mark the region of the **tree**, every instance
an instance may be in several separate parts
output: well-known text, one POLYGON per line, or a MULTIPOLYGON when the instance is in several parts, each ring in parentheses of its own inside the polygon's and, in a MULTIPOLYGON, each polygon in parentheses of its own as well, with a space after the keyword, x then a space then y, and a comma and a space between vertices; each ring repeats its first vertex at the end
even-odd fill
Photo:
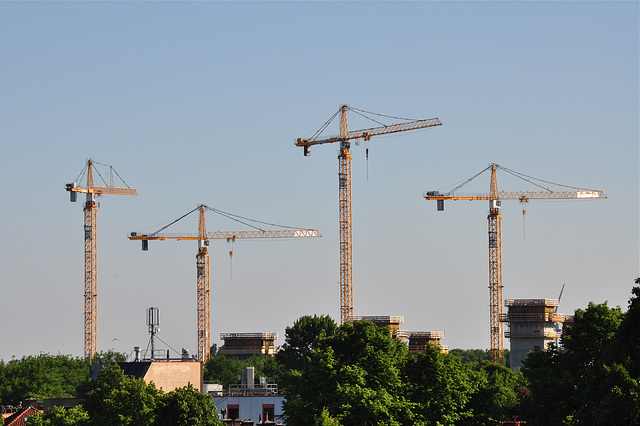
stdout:
POLYGON ((474 363, 480 363, 486 360, 491 360, 491 355, 489 350, 475 349, 459 349, 458 348, 450 350, 450 355, 456 356, 461 360, 463 364, 474 363))
POLYGON ((316 419, 315 423, 313 424, 316 426, 341 426, 339 421, 332 417, 331 416, 326 408, 323 408, 322 412, 320 414, 316 419))
POLYGON ((414 404, 413 411, 415 415, 414 424, 453 424, 471 417, 472 411, 467 407, 476 386, 470 379, 467 369, 463 367, 458 357, 442 353, 435 346, 429 345, 425 353, 417 354, 410 358, 405 368, 405 373, 408 399, 414 404))
POLYGON ((522 373, 529 383, 531 397, 522 404, 529 424, 575 424, 580 423, 595 425, 622 424, 640 424, 640 385, 637 377, 633 376, 636 363, 634 336, 637 325, 628 321, 637 320, 639 291, 635 286, 628 313, 623 314, 619 307, 609 308, 606 302, 598 305, 591 302, 585 310, 579 309, 575 312, 574 323, 567 328, 562 340, 567 353, 561 352, 554 347, 545 352, 531 353, 525 361, 522 373))
POLYGON ((28 425, 33 426, 84 426, 88 425, 89 419, 88 413, 80 406, 69 409, 55 406, 50 408, 46 414, 37 413, 29 419, 28 425))
POLYGON ((160 396, 156 410, 156 419, 153 425, 164 426, 211 426, 222 425, 222 423, 218 418, 216 411, 216 407, 212 402, 210 397, 201 393, 190 385, 178 389, 160 396))
MULTIPOLYGON (((637 380, 640 379, 640 286, 634 286, 632 290, 632 295, 628 305, 628 309, 620 326, 617 338, 617 361, 623 364, 631 376, 637 380)), ((640 278, 637 278, 634 283, 640 285, 640 278)))
POLYGON ((568 327, 562 341, 564 348, 568 351, 567 356, 575 363, 577 368, 588 368, 595 363, 601 365, 610 361, 614 355, 616 336, 624 315, 619 307, 609 308, 606 302, 599 304, 590 303, 585 310, 577 309, 574 315, 574 323, 568 327))
POLYGON ((6 363, 0 361, 0 402, 15 405, 22 399, 26 397, 32 397, 37 399, 75 397, 77 393, 77 387, 82 383, 88 380, 89 374, 89 367, 85 360, 65 355, 40 354, 36 356, 26 356, 20 359, 14 359, 6 363))
POLYGON ((141 426, 153 424, 159 393, 154 384, 147 384, 141 379, 125 376, 121 368, 117 364, 104 367, 97 375, 97 379, 88 383, 82 390, 81 399, 84 407, 89 414, 90 420, 90 425, 102 426, 117 425, 130 425, 141 426))
POLYGON ((203 375, 205 382, 221 384, 226 390, 232 384, 239 384, 241 372, 244 367, 255 367, 255 377, 265 377, 272 383, 277 383, 282 374, 281 367, 272 356, 264 355, 256 355, 244 360, 240 360, 215 353, 211 356, 204 366, 203 375))
POLYGON ((228 389, 229 385, 239 383, 239 378, 243 365, 242 361, 222 355, 216 354, 210 357, 206 362, 204 366, 203 376, 205 381, 211 383, 217 383, 222 385, 224 389, 228 389))
POLYGON ((337 326, 334 320, 327 315, 315 316, 312 317, 307 315, 299 318, 292 327, 287 327, 285 331, 285 342, 280 350, 276 355, 277 361, 287 370, 299 370, 303 369, 306 362, 311 353, 316 346, 316 342, 321 335, 326 337, 331 336, 336 332, 337 326))
POLYGON ((127 356, 123 353, 117 352, 113 350, 109 350, 107 351, 96 352, 92 358, 92 364, 101 363, 111 364, 121 362, 127 362, 127 356))
POLYGON ((473 414, 472 418, 466 420, 463 424, 478 425, 493 425, 519 417, 520 390, 523 384, 519 376, 512 370, 503 366, 487 361, 467 365, 470 378, 474 383, 476 388, 467 406, 473 414))
MULTIPOLYGON (((491 351, 487 349, 486 350, 478 349, 461 349, 458 348, 450 350, 450 354, 460 358, 463 364, 474 363, 481 363, 484 361, 491 361, 492 359, 491 351)), ((504 349, 504 358, 506 366, 510 366, 510 352, 508 349, 504 349)))
POLYGON ((390 337, 389 330, 378 327, 368 321, 358 321, 352 324, 347 323, 338 328, 333 336, 321 335, 315 343, 315 349, 310 352, 308 362, 304 363, 302 371, 293 370, 284 388, 285 399, 284 408, 288 425, 304 425, 313 424, 322 414, 323 409, 327 409, 328 414, 343 425, 399 425, 405 419, 411 416, 408 403, 404 396, 401 374, 401 369, 408 355, 406 345, 390 337))

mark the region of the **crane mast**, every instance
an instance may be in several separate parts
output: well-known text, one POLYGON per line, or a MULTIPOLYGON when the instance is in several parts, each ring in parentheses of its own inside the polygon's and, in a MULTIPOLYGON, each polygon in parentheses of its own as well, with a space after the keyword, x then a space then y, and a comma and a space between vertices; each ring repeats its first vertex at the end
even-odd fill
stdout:
POLYGON ((496 174, 496 165, 492 164, 491 175, 490 207, 488 217, 489 249, 489 282, 490 304, 490 338, 491 358, 494 363, 503 364, 504 361, 503 332, 502 322, 500 322, 502 311, 502 302, 503 298, 501 250, 501 227, 500 202, 498 198, 498 188, 496 174))
POLYGON ((83 209, 84 213, 84 358, 91 360, 97 349, 97 225, 97 214, 98 206, 95 200, 94 194, 87 193, 86 197, 86 201, 83 209))
POLYGON ((342 105, 339 111, 340 117, 340 132, 338 136, 321 139, 313 138, 309 139, 297 138, 295 145, 303 147, 305 156, 309 156, 312 146, 329 143, 340 142, 338 158, 339 202, 340 259, 340 316, 341 324, 351 321, 354 314, 352 266, 352 230, 351 157, 350 148, 351 140, 363 139, 367 141, 373 136, 420 129, 442 125, 441 121, 437 118, 409 121, 411 122, 354 131, 348 131, 347 110, 356 110, 346 105, 342 105))
POLYGON ((129 239, 142 241, 142 250, 147 252, 149 240, 194 240, 198 242, 198 251, 196 255, 196 292, 197 328, 196 332, 197 338, 197 356, 200 361, 209 360, 211 347, 210 340, 210 257, 208 252, 209 240, 214 239, 225 239, 230 242, 239 239, 290 238, 322 237, 316 229, 303 229, 236 231, 223 231, 207 232, 205 217, 205 209, 214 210, 201 203, 197 208, 161 229, 162 230, 197 210, 199 211, 198 234, 169 234, 157 232, 150 234, 135 232, 130 233, 129 239))
POLYGON ((96 196, 104 194, 119 195, 138 195, 137 189, 128 187, 114 187, 113 167, 110 165, 110 181, 108 185, 102 186, 95 186, 93 174, 94 160, 88 159, 86 167, 86 188, 81 188, 75 183, 66 184, 66 190, 70 192, 70 200, 74 203, 77 199, 77 193, 86 193, 86 199, 83 210, 84 214, 84 325, 84 358, 90 360, 97 351, 97 212, 99 205, 96 201, 96 196))
POLYGON ((198 252, 196 256, 197 284, 197 341, 198 359, 205 361, 209 358, 210 352, 210 287, 209 276, 210 256, 208 252, 208 240, 206 240, 206 226, 204 210, 204 206, 201 205, 199 216, 199 229, 198 252))
POLYGON ((444 200, 467 200, 471 201, 482 200, 489 200, 488 227, 489 245, 489 279, 490 307, 490 347, 492 362, 500 364, 504 363, 503 328, 500 319, 502 313, 503 301, 501 229, 502 218, 500 212, 501 200, 518 200, 522 202, 527 202, 531 199, 586 199, 607 198, 603 191, 596 190, 556 191, 498 191, 497 170, 502 169, 518 176, 517 173, 493 163, 487 168, 451 191, 443 194, 438 191, 428 191, 424 193, 424 199, 437 201, 437 211, 444 211, 444 200), (454 192, 489 168, 491 170, 490 189, 489 194, 459 194, 454 192))
POLYGON ((352 157, 350 153, 350 143, 347 138, 348 132, 348 128, 346 112, 346 106, 342 106, 341 111, 341 116, 340 137, 342 138, 339 156, 339 215, 340 237, 340 310, 341 325, 348 321, 353 317, 352 253, 352 239, 351 186, 351 163, 352 157))

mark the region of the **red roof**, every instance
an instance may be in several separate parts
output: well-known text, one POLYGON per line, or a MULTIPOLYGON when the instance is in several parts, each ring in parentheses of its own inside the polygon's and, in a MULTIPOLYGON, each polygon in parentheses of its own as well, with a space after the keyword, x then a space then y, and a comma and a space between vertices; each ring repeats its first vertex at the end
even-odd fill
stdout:
POLYGON ((5 419, 5 426, 26 426, 28 418, 36 412, 43 412, 32 407, 27 407, 29 408, 22 409, 6 418, 5 419))

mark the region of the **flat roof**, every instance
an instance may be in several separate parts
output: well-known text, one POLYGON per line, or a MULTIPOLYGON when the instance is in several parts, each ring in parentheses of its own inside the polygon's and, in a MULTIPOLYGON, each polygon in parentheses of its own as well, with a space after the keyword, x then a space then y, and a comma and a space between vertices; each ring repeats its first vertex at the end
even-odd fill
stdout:
POLYGON ((555 307, 559 305, 559 299, 505 299, 505 306, 509 307, 510 306, 546 306, 555 307))

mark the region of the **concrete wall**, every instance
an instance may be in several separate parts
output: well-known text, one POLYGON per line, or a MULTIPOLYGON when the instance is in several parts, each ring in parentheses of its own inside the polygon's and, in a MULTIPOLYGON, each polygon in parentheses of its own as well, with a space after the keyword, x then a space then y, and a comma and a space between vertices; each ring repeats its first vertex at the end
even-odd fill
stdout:
POLYGON ((145 382, 149 383, 153 382, 157 388, 162 388, 164 392, 170 392, 177 388, 186 386, 190 384, 196 389, 202 392, 203 388, 203 383, 202 379, 203 373, 203 365, 201 362, 187 361, 171 361, 165 362, 157 361, 152 363, 144 378, 145 382))
POLYGON ((531 351, 542 351, 546 349, 548 344, 554 340, 552 338, 510 338, 510 354, 511 368, 519 368, 523 366, 523 361, 527 358, 527 354, 531 351))

